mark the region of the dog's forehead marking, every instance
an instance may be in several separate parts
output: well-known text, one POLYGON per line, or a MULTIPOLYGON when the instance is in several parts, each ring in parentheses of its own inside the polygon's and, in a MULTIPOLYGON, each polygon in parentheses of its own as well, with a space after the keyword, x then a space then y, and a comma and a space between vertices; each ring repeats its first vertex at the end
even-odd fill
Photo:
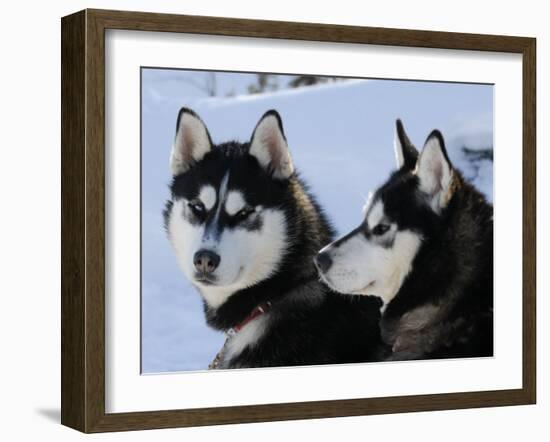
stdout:
POLYGON ((238 212, 244 207, 246 203, 242 194, 240 191, 233 190, 229 191, 225 203, 225 210, 228 215, 233 216, 238 212))
POLYGON ((226 200, 227 192, 229 177, 229 171, 227 171, 222 179, 218 192, 218 199, 219 203, 217 211, 219 215, 220 209, 220 208, 226 200))
POLYGON ((205 229, 202 241, 203 247, 215 249, 220 239, 221 234, 221 230, 219 227, 219 221, 222 207, 225 203, 229 178, 229 170, 223 177, 218 190, 217 206, 211 223, 205 229))
POLYGON ((382 221, 385 216, 384 205, 382 201, 379 199, 372 204, 367 213, 366 219, 369 229, 371 229, 377 225, 382 221))
POLYGON ((214 206, 216 202, 216 192, 213 186, 209 185, 204 185, 200 190, 199 194, 199 198, 204 205, 207 211, 210 211, 214 206))

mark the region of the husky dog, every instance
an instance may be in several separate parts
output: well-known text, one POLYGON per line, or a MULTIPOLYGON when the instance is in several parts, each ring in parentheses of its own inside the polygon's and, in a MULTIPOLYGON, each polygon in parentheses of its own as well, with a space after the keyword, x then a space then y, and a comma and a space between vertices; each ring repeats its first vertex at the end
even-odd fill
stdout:
POLYGON ((364 210, 364 219, 356 229, 321 250, 315 261, 322 279, 337 292, 379 296, 383 302, 381 325, 381 333, 388 350, 387 359, 405 359, 491 356, 493 351, 493 209, 480 192, 464 180, 461 174, 451 163, 446 151, 442 134, 435 129, 429 136, 420 154, 409 140, 401 122, 396 120, 395 152, 398 168, 385 183, 371 195, 364 210))
POLYGON ((324 214, 298 177, 289 152, 280 116, 274 109, 265 113, 256 126, 248 143, 229 142, 215 146, 203 121, 190 109, 182 108, 178 115, 176 133, 170 160, 172 174, 171 197, 165 208, 165 226, 182 271, 202 295, 207 323, 214 328, 228 333, 228 339, 216 359, 214 368, 232 368, 355 362, 371 360, 379 340, 379 299, 359 297, 347 298, 333 293, 319 280, 313 261, 318 250, 332 240, 332 230, 324 214))

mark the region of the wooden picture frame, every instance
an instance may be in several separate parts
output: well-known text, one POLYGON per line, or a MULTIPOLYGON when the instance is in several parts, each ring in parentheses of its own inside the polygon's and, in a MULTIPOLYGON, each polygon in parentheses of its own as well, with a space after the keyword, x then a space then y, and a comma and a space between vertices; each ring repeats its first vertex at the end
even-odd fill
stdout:
POLYGON ((536 42, 533 38, 332 25, 98 10, 86 10, 62 18, 62 341, 62 424, 86 432, 96 432, 317 418, 527 404, 536 403, 536 313, 535 307, 536 253, 536 42), (501 52, 521 54, 523 71, 523 384, 519 389, 290 403, 106 414, 105 405, 105 116, 105 29, 117 29, 344 43, 501 52))

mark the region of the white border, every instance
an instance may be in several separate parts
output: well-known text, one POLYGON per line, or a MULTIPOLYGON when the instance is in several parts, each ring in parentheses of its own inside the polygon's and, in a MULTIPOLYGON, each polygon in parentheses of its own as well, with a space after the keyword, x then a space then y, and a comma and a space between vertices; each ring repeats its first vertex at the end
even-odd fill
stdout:
POLYGON ((522 322, 522 195, 522 72, 520 55, 482 52, 382 47, 361 45, 110 30, 106 32, 106 366, 106 409, 107 413, 355 398, 517 388, 522 386, 521 350, 522 322), (331 75, 495 83, 495 89, 495 251, 495 358, 363 364, 292 368, 173 373, 160 375, 140 375, 140 192, 140 66, 153 66, 226 70, 295 73, 307 72, 331 75))

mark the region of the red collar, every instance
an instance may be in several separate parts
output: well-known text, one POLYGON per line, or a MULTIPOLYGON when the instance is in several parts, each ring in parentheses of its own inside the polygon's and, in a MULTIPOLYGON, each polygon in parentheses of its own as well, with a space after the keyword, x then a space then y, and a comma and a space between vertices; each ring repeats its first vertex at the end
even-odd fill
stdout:
POLYGON ((253 309, 249 315, 241 322, 236 325, 228 331, 228 334, 232 335, 237 333, 248 324, 255 319, 269 311, 271 307, 271 302, 267 301, 262 303, 253 309))

